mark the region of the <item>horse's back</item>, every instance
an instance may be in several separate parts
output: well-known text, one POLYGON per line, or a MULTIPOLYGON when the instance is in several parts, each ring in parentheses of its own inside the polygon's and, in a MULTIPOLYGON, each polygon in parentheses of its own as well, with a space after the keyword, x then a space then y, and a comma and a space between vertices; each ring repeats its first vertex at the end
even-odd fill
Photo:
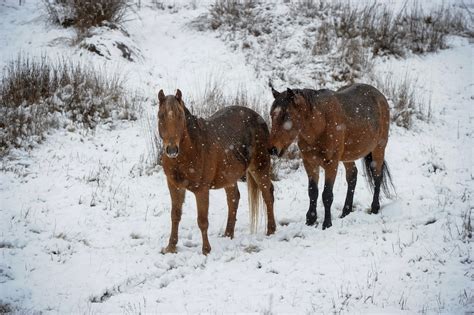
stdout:
POLYGON ((266 123, 261 116, 250 108, 239 106, 228 106, 216 112, 206 120, 206 124, 210 138, 212 138, 213 144, 224 148, 228 152, 234 152, 236 157, 240 160, 245 160, 246 164, 250 161, 252 153, 249 149, 257 147, 265 148, 269 138, 269 131, 266 123))
POLYGON ((369 95, 376 96, 383 96, 383 95, 378 89, 373 86, 368 84, 359 83, 355 83, 340 88, 337 90, 337 94, 343 94, 358 95, 371 96, 369 95))
POLYGON ((228 106, 218 111, 207 119, 207 124, 213 126, 216 130, 220 132, 233 134, 236 132, 241 132, 246 133, 256 129, 261 132, 268 134, 268 128, 266 123, 260 115, 251 109, 243 106, 228 106))
POLYGON ((213 114, 206 120, 211 121, 218 121, 222 119, 231 119, 234 117, 238 117, 243 118, 247 120, 252 120, 252 119, 260 117, 260 115, 250 108, 242 106, 227 106, 217 111, 213 114))
POLYGON ((366 122, 371 124, 374 128, 378 129, 389 124, 389 107, 386 99, 382 93, 373 86, 366 84, 353 84, 341 88, 334 94, 338 100, 348 120, 356 123, 361 123, 366 122))
POLYGON ((337 90, 335 94, 338 99, 340 99, 345 107, 364 107, 368 108, 381 106, 388 110, 388 104, 383 94, 379 90, 372 86, 367 84, 362 84, 358 83, 345 86, 337 90))

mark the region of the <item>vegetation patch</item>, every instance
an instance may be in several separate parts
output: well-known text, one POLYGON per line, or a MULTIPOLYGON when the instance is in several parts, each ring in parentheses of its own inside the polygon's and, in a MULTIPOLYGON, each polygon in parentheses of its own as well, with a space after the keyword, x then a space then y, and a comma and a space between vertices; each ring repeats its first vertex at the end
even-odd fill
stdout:
POLYGON ((74 128, 78 127, 89 128, 95 128, 98 123, 115 119, 136 119, 136 107, 132 98, 128 96, 123 84, 122 78, 118 75, 107 75, 105 71, 65 58, 54 61, 46 57, 36 58, 21 54, 9 63, 1 79, 0 88, 0 155, 4 155, 11 147, 30 147, 42 140, 49 129, 63 127, 74 128))
POLYGON ((75 27, 80 33, 84 33, 93 27, 99 27, 104 25, 108 25, 112 27, 117 27, 124 21, 129 5, 129 0, 98 0, 94 1, 88 0, 42 0, 45 7, 49 18, 52 23, 65 27, 75 27))

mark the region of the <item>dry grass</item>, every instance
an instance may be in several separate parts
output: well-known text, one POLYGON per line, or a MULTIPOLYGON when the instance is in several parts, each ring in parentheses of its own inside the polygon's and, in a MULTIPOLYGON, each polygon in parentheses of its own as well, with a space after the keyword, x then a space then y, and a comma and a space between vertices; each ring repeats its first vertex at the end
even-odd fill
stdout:
POLYGON ((100 26, 107 24, 119 25, 123 22, 129 5, 129 0, 49 0, 42 0, 50 19, 54 23, 65 27, 74 26, 80 34, 86 33, 90 28, 100 26))
POLYGON ((145 134, 146 139, 147 151, 146 164, 148 169, 154 169, 157 165, 161 165, 161 156, 163 152, 163 146, 162 141, 158 135, 157 126, 157 112, 153 113, 142 113, 146 115, 141 119, 142 124, 142 128, 145 134))
POLYGON ((374 55, 390 55, 403 56, 408 51, 419 53, 431 52, 446 48, 446 34, 468 34, 468 29, 465 15, 460 11, 444 7, 428 12, 424 11, 421 5, 415 2, 409 7, 405 7, 397 13, 385 5, 375 3, 367 3, 359 5, 349 2, 300 1, 296 3, 293 12, 306 12, 307 17, 317 17, 322 20, 325 26, 319 30, 332 36, 348 40, 360 38, 363 46, 371 49, 374 55))
POLYGON ((417 98, 416 89, 416 81, 411 78, 406 74, 402 80, 396 81, 390 76, 378 77, 375 78, 375 86, 380 89, 387 98, 391 104, 391 120, 397 125, 404 128, 409 129, 412 127, 415 118, 426 121, 429 121, 430 113, 430 108, 426 110, 423 101, 417 98))
POLYGON ((192 24, 200 30, 210 29, 215 30, 229 31, 235 35, 235 32, 243 32, 244 36, 250 35, 258 37, 264 34, 268 34, 272 32, 272 28, 270 25, 266 12, 272 9, 272 4, 253 0, 217 0, 210 7, 208 13, 195 20, 192 24))
POLYGON ((370 57, 359 38, 353 38, 351 39, 345 39, 341 41, 337 54, 328 57, 329 61, 333 68, 332 73, 332 79, 339 82, 350 83, 354 83, 356 80, 361 78, 369 72, 373 64, 373 61, 370 57))
POLYGON ((327 54, 331 51, 332 47, 331 38, 330 39, 329 28, 329 24, 326 22, 324 22, 319 26, 316 37, 316 41, 313 46, 312 50, 312 54, 315 55, 323 55, 327 54))
POLYGON ((307 18, 323 18, 325 13, 327 10, 328 5, 325 1, 309 0, 300 0, 295 2, 295 5, 291 6, 291 11, 293 15, 301 15, 307 18))
POLYGON ((253 0, 216 0, 214 4, 210 8, 210 25, 212 29, 216 29, 224 25, 234 28, 243 29, 248 27, 255 18, 253 10, 257 6, 257 1, 253 0))
POLYGON ((135 107, 124 89, 121 77, 117 75, 107 75, 103 72, 78 62, 73 62, 66 58, 54 61, 46 57, 36 58, 20 54, 17 58, 9 63, 1 79, 0 90, 0 127, 2 131, 0 135, 0 154, 4 154, 10 147, 23 147, 41 141, 47 130, 71 123, 78 127, 93 128, 100 122, 109 119, 136 119, 135 107))
POLYGON ((471 216, 472 210, 473 209, 469 208, 465 210, 462 217, 463 221, 461 232, 461 237, 463 240, 472 239, 472 231, 471 216))

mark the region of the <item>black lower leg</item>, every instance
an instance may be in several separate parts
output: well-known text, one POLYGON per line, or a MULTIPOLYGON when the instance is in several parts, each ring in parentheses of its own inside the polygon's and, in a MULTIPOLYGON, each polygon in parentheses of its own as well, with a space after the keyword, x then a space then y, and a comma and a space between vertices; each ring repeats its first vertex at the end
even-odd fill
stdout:
POLYGON ((315 224, 317 220, 317 216, 316 207, 318 195, 318 188, 317 183, 314 179, 309 179, 308 188, 308 193, 310 201, 309 209, 306 215, 306 224, 309 225, 313 225, 315 224))
POLYGON ((325 210, 325 215, 323 223, 323 230, 332 226, 331 214, 331 210, 330 210, 333 200, 333 184, 331 183, 325 183, 325 184, 322 196, 325 210))
POLYGON ((357 174, 358 172, 356 168, 354 167, 351 173, 347 177, 347 181, 348 187, 345 202, 342 213, 341 218, 347 216, 352 210, 354 193, 357 181, 357 174))
POLYGON ((379 176, 374 176, 374 192, 373 201, 371 207, 371 213, 376 214, 377 214, 380 208, 379 200, 380 188, 382 180, 382 175, 377 175, 379 176))

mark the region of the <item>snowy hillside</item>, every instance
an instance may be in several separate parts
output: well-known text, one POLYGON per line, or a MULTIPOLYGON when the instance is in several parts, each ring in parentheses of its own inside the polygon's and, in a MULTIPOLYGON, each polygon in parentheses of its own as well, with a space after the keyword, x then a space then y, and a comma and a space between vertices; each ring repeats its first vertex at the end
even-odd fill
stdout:
MULTIPOLYGON (((267 51, 262 51, 272 37, 258 36, 245 49, 240 31, 199 29, 210 4, 206 1, 175 2, 143 1, 133 7, 121 29, 97 28, 80 46, 73 42, 74 30, 49 23, 42 1, 0 1, 0 68, 5 75, 7 66, 21 52, 38 57, 46 55, 54 59, 65 56, 111 73, 122 73, 129 93, 140 96, 138 120, 108 120, 93 129, 63 128, 50 130, 44 141, 31 149, 13 148, 0 161, 0 311, 53 314, 86 313, 277 313, 433 313, 462 314, 474 311, 474 287, 472 233, 474 178, 474 65, 474 42, 471 36, 447 36, 447 49, 420 54, 409 51, 402 57, 383 55, 371 59, 372 75, 397 80, 410 76, 417 99, 423 106, 423 119, 415 119, 410 130, 392 123, 386 155, 397 191, 396 199, 382 199, 379 215, 368 214, 372 195, 360 171, 354 199, 354 212, 340 220, 346 189, 344 168, 340 167, 336 180, 332 210, 333 226, 327 230, 304 225, 308 207, 307 176, 299 160, 291 161, 289 167, 280 167, 275 185, 275 211, 277 230, 273 236, 265 236, 263 222, 256 234, 250 234, 246 183, 239 183, 241 195, 234 240, 223 237, 227 216, 226 196, 223 190, 210 191, 209 234, 212 251, 207 257, 201 254, 201 234, 196 222, 196 202, 191 192, 186 195, 177 254, 162 255, 160 251, 167 243, 170 231, 170 198, 163 171, 152 163, 149 123, 155 124, 156 96, 161 87, 169 95, 180 87, 185 102, 201 98, 210 81, 218 82, 226 96, 244 91, 269 109, 273 98, 267 84, 271 75, 280 90, 289 87, 319 87, 324 80, 331 89, 343 85, 328 75, 312 75, 326 71, 326 56, 305 65, 297 65, 297 56, 311 59, 311 53, 302 49, 307 25, 303 17, 294 24, 283 22, 280 30, 289 40, 267 51), (92 43, 103 56, 86 49, 92 43), (278 66, 271 69, 272 59, 279 57, 278 66), (125 56, 119 42, 131 49, 125 56), (277 76, 287 68, 286 76, 277 76)), ((278 1, 273 10, 268 10, 272 23, 285 14, 286 1, 278 1)), ((474 10, 472 3, 452 0, 464 10, 474 10)), ((376 80, 357 73, 355 81, 376 80)), ((318 216, 322 219, 323 203, 318 200, 318 216)), ((403 1, 388 1, 397 9, 403 1)), ((429 3, 434 7, 442 1, 429 3)))

